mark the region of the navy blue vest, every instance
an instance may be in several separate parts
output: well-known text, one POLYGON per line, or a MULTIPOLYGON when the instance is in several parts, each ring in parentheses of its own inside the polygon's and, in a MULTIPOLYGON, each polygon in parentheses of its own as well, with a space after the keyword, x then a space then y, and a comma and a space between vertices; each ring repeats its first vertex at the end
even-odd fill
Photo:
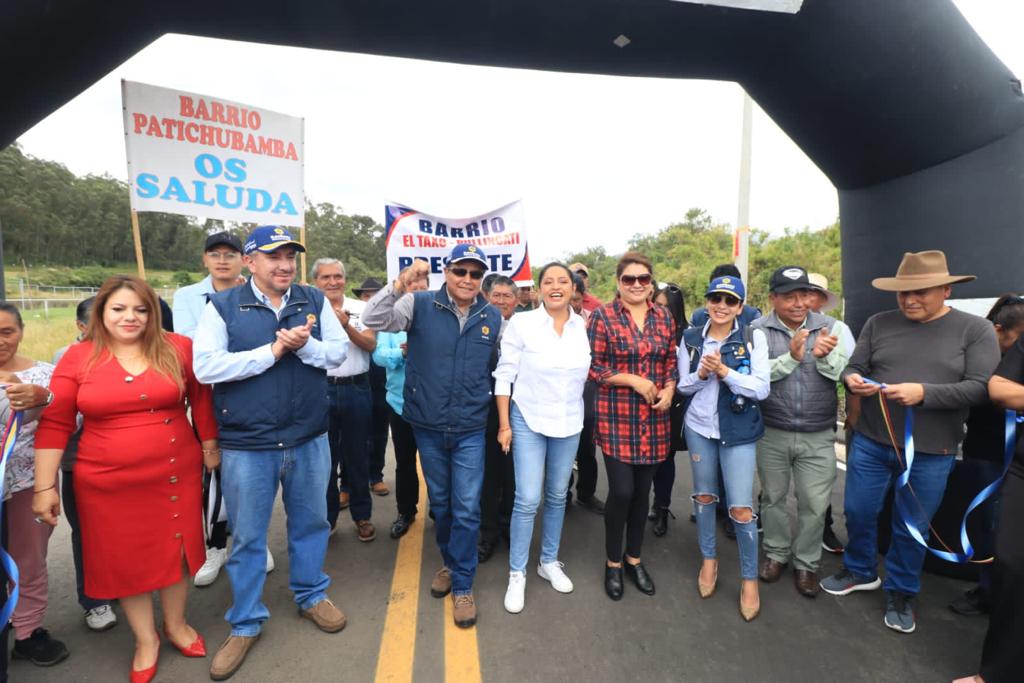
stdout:
MULTIPOLYGON (((742 411, 738 413, 732 411, 732 402, 735 395, 725 382, 719 382, 718 413, 720 440, 723 446, 735 446, 757 441, 763 436, 765 429, 760 409, 757 403, 748 397, 742 411)), ((745 327, 741 325, 721 344, 720 351, 723 363, 733 370, 739 369, 744 360, 750 361, 750 351, 744 339, 744 331, 745 327)), ((689 372, 695 372, 698 367, 704 344, 703 327, 692 327, 684 331, 683 338, 689 358, 689 372)))
POLYGON ((446 286, 435 292, 415 292, 413 320, 408 333, 408 349, 402 418, 416 427, 453 432, 465 432, 485 428, 492 395, 491 357, 498 340, 502 321, 499 311, 479 296, 470 309, 468 320, 460 334, 457 312, 447 294, 446 286))
MULTIPOLYGON (((287 353, 264 373, 239 381, 219 383, 214 386, 214 401, 219 427, 219 439, 223 447, 242 450, 264 450, 295 447, 328 431, 328 407, 326 371, 305 364, 293 353, 287 353)), ((288 301, 279 319, 271 308, 257 300, 249 282, 237 287, 212 294, 210 300, 228 327, 228 352, 247 351, 274 342, 277 330, 306 324, 309 314, 317 317, 310 333, 313 338, 322 339, 319 317, 325 297, 318 289, 301 285, 292 285, 288 301)))

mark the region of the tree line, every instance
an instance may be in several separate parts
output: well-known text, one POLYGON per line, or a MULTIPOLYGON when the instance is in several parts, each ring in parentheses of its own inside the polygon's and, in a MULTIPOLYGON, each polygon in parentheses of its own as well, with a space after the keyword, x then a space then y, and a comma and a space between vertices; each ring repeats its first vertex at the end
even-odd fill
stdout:
MULTIPOLYGON (((9 264, 34 268, 49 266, 99 266, 85 271, 85 277, 102 280, 112 267, 131 266, 136 258, 131 234, 128 184, 108 175, 77 176, 60 163, 27 156, 16 143, 0 151, 0 223, 3 233, 4 260, 9 264)), ((382 279, 385 273, 384 229, 369 216, 347 214, 331 203, 307 204, 305 214, 309 263, 323 255, 343 259, 354 287, 368 275, 382 279)), ((161 213, 145 213, 138 215, 146 269, 196 272, 201 270, 201 254, 207 235, 226 229, 242 239, 254 226, 161 213)), ((75 282, 80 285, 97 285, 93 282, 75 282)))
MULTIPOLYGON (((702 305, 710 272, 716 265, 732 262, 733 235, 731 226, 715 222, 705 210, 695 208, 689 210, 682 222, 674 223, 653 234, 636 234, 628 242, 628 249, 641 252, 652 259, 655 278, 661 283, 671 282, 677 284, 685 294, 687 313, 702 305)), ((752 230, 750 238, 749 270, 747 286, 749 302, 767 311, 768 282, 772 272, 783 265, 798 265, 827 276, 831 290, 841 296, 840 234, 838 221, 819 230, 786 230, 782 236, 772 237, 764 230, 752 230)), ((619 256, 610 254, 602 247, 592 247, 565 257, 566 264, 578 261, 589 266, 590 285, 595 295, 604 301, 611 300, 615 291, 615 269, 619 256)))

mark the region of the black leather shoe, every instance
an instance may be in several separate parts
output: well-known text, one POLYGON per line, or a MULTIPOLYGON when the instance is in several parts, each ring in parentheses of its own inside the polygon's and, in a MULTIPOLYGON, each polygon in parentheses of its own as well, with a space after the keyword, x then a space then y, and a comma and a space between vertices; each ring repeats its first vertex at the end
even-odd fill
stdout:
POLYGON ((478 543, 478 562, 483 563, 490 559, 494 553, 497 545, 496 540, 486 539, 481 539, 478 543))
POLYGON ((403 536, 409 529, 415 518, 415 515, 411 515, 399 514, 397 518, 390 527, 390 538, 397 539, 403 536))
POLYGON ((655 522, 653 528, 653 534, 657 537, 663 537, 667 532, 668 519, 670 515, 674 519, 675 517, 668 508, 657 508, 656 513, 655 522))
POLYGON ((647 595, 654 595, 655 591, 655 587, 652 579, 642 563, 634 565, 629 563, 624 560, 623 564, 626 574, 630 576, 639 590, 647 595))
POLYGON ((616 601, 620 600, 623 596, 623 567, 611 567, 606 565, 605 580, 605 590, 609 598, 616 601))

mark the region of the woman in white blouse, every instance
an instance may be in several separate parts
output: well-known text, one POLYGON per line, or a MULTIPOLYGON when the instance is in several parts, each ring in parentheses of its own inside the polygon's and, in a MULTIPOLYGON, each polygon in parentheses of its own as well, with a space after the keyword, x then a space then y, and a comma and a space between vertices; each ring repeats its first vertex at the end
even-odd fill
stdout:
POLYGON ((511 446, 515 469, 516 491, 510 529, 510 579, 504 603, 507 612, 518 613, 523 609, 525 600, 525 575, 537 507, 544 500, 543 536, 538 574, 560 592, 569 593, 574 586, 564 572, 558 554, 568 484, 583 424, 583 390, 590 364, 590 347, 583 318, 571 309, 570 302, 574 290, 573 277, 568 268, 560 263, 551 263, 541 269, 538 280, 541 306, 534 310, 518 313, 512 317, 503 333, 498 364, 494 373, 499 422, 498 441, 507 453, 511 446))

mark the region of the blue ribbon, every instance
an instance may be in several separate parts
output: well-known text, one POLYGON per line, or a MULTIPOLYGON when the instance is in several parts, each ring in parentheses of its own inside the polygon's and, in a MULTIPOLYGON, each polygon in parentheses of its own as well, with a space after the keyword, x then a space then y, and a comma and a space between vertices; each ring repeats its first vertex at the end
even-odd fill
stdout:
MULTIPOLYGON (((908 533, 931 553, 944 560, 955 563, 967 563, 972 561, 975 551, 967 533, 967 521, 970 514, 980 505, 998 490, 1013 460, 1016 439, 1017 413, 1009 410, 1005 411, 1004 450, 1004 463, 1002 471, 998 478, 986 486, 972 499, 963 517, 960 528, 960 540, 964 553, 959 553, 940 550, 930 547, 916 526, 911 521, 911 516, 907 508, 907 497, 899 495, 902 490, 908 487, 915 454, 913 434, 914 414, 913 408, 908 406, 905 410, 904 445, 905 470, 898 476, 895 502, 908 533)), ((925 520, 927 525, 931 520, 925 520)), ((906 493, 913 493, 908 489, 906 493)))
MULTIPOLYGON (((0 561, 12 586, 7 602, 0 609, 0 629, 6 628, 8 624, 19 599, 19 572, 16 564, 8 552, 0 545, 0 561)), ((6 431, 2 442, 3 446, 0 452, 0 499, 2 501, 6 467, 14 446, 23 414, 19 411, 13 413, 8 421, 6 431)), ((2 528, 3 521, 2 517, 3 505, 0 503, 0 528, 2 528)))

